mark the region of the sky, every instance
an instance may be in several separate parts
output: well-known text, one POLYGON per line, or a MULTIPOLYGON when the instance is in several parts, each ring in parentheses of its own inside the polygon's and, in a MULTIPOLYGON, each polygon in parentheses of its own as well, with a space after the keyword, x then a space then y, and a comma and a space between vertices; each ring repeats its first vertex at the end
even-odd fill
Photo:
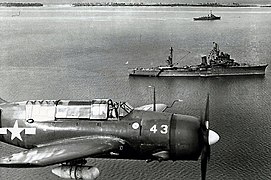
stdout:
POLYGON ((235 2, 243 4, 271 4, 271 0, 0 0, 0 2, 38 2, 46 4, 70 4, 76 2, 135 2, 156 3, 160 2, 165 3, 199 3, 204 2, 202 3, 211 2, 216 2, 226 4, 235 2))

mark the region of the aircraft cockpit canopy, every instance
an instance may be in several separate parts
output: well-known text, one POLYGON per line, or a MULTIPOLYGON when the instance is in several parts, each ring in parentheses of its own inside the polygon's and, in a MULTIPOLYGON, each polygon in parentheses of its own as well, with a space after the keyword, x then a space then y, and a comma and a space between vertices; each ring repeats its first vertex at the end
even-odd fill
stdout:
POLYGON ((132 112, 134 108, 126 102, 115 102, 110 99, 96 99, 92 100, 48 100, 26 101, 26 119, 32 119, 35 121, 51 121, 59 119, 67 119, 102 120, 117 120, 123 117, 132 112))
POLYGON ((128 103, 126 102, 120 102, 120 106, 119 110, 120 114, 119 113, 120 117, 123 117, 132 112, 134 108, 128 103))

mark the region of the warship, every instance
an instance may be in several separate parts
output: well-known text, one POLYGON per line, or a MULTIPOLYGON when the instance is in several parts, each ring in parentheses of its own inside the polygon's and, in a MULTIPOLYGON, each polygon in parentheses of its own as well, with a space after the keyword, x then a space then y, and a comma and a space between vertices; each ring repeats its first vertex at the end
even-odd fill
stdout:
POLYGON ((210 52, 208 56, 202 56, 202 60, 201 64, 188 66, 189 65, 181 66, 173 63, 173 49, 171 46, 170 53, 166 61, 167 65, 148 68, 136 67, 137 68, 128 69, 130 76, 138 76, 161 77, 207 77, 226 76, 230 76, 253 75, 265 75, 265 70, 268 64, 258 64, 238 63, 233 59, 231 59, 230 55, 219 50, 219 47, 217 43, 213 42, 213 48, 210 52))
POLYGON ((218 16, 215 16, 212 12, 211 10, 210 13, 209 12, 208 16, 204 16, 195 18, 192 18, 196 21, 197 20, 219 20, 222 18, 218 16))

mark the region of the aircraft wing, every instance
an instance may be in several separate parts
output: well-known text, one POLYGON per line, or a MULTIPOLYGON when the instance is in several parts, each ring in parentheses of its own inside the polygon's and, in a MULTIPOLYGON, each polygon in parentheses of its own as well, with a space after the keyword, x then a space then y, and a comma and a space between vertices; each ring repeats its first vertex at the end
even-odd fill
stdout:
POLYGON ((124 144, 124 140, 117 138, 105 136, 86 136, 88 137, 73 138, 51 143, 18 153, 11 155, 7 157, 0 158, 0 167, 33 167, 46 166, 65 162, 70 161, 76 159, 89 157, 106 153, 120 148, 120 146, 124 144))
MULTIPOLYGON (((153 110, 153 104, 150 104, 146 105, 135 108, 137 110, 154 111, 153 110)), ((167 105, 165 104, 156 104, 156 111, 159 112, 163 112, 167 107, 167 105)))

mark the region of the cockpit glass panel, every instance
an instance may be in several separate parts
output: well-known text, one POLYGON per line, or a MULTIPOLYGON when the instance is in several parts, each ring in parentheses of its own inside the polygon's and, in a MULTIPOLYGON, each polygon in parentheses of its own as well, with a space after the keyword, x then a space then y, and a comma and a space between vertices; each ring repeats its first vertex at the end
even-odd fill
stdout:
POLYGON ((79 111, 79 118, 81 118, 86 119, 90 117, 90 106, 84 106, 80 108, 79 111))
POLYGON ((36 121, 53 121, 55 118, 55 110, 56 104, 55 106, 55 101, 47 100, 31 100, 26 102, 26 119, 32 119, 36 121))
POLYGON ((90 119, 107 119, 108 104, 107 103, 105 104, 92 104, 90 110, 91 110, 90 115, 90 119))
POLYGON ((90 108, 91 106, 90 101, 76 101, 60 100, 58 103, 56 113, 56 118, 75 118, 84 119, 88 119, 90 115, 90 108))
POLYGON ((82 107, 78 106, 69 106, 69 108, 67 110, 67 118, 79 118, 80 110, 82 110, 82 107))
POLYGON ((121 102, 120 105, 120 116, 123 117, 132 112, 134 108, 128 103, 126 102, 121 102))
POLYGON ((26 101, 26 119, 32 119, 36 121, 53 121, 59 119, 70 119, 93 120, 119 120, 120 117, 123 117, 132 112, 134 108, 126 102, 115 102, 110 99, 97 99, 89 101, 62 100, 54 101, 43 100, 35 101, 26 101))

